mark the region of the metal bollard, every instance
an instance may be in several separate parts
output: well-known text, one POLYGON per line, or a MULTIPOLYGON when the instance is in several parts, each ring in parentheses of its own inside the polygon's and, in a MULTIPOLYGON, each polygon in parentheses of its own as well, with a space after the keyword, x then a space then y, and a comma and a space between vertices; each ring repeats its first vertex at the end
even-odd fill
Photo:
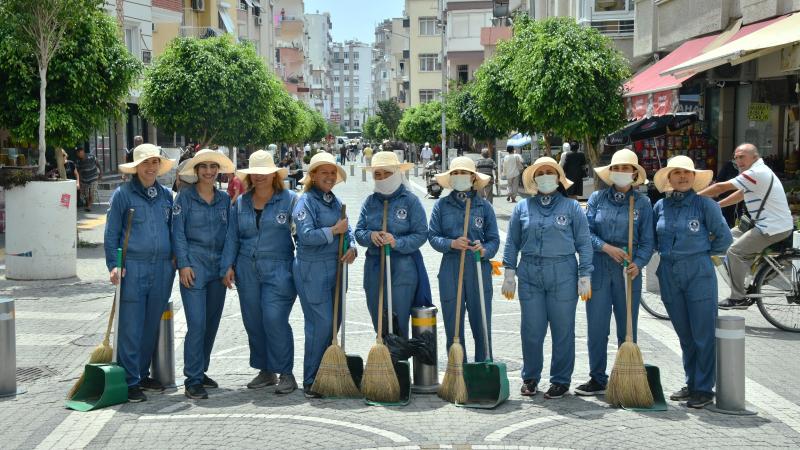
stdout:
POLYGON ((367 179, 366 174, 367 171, 366 168, 362 168, 362 182, 366 182, 367 179))
POLYGON ((18 388, 16 382, 16 348, 15 325, 15 305, 13 299, 5 298, 0 298, 0 398, 14 396, 24 393, 25 389, 18 388))
POLYGON ((717 375, 716 386, 716 405, 708 408, 713 411, 726 414, 739 415, 755 415, 756 412, 745 410, 745 318, 736 316, 719 316, 716 320, 716 371, 717 375))
MULTIPOLYGON (((414 357, 413 372, 413 383, 411 387, 412 391, 416 393, 436 393, 439 387, 438 376, 438 364, 430 365, 418 362, 416 357, 414 357)), ((419 338, 423 332, 430 331, 435 337, 437 334, 436 317, 439 310, 434 306, 429 307, 412 308, 412 338, 419 338)), ((438 356, 438 349, 435 348, 434 354, 438 356)))
POLYGON ((170 299, 162 315, 159 327, 159 332, 156 349, 153 355, 151 369, 152 377, 168 388, 176 388, 175 374, 174 337, 173 308, 173 304, 170 299))
POLYGON ((418 164, 415 164, 414 167, 414 176, 417 177, 419 176, 419 168, 418 164))
POLYGON ((354 163, 351 163, 350 166, 350 176, 354 176, 355 171, 355 167, 354 163))

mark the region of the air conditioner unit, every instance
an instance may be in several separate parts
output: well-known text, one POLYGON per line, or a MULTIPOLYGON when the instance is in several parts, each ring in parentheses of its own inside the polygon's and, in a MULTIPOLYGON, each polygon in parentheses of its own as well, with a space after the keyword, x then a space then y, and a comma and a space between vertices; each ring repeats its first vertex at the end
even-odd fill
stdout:
POLYGON ((205 9, 205 1, 203 0, 191 0, 191 6, 193 10, 198 11, 204 11, 205 9))
POLYGON ((152 59, 152 52, 149 50, 143 50, 142 53, 142 62, 145 64, 150 64, 152 59))
POLYGON ((255 25, 260 26, 263 24, 263 18, 259 16, 257 16, 253 19, 255 20, 255 25))

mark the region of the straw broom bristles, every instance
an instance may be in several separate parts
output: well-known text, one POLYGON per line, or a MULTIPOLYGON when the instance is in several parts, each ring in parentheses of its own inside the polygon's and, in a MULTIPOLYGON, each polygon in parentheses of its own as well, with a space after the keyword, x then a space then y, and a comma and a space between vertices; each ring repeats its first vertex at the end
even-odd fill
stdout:
POLYGON ((605 397, 607 402, 613 405, 627 407, 649 408, 653 405, 654 401, 648 382, 641 352, 638 346, 631 341, 626 341, 619 348, 606 390, 605 397))
MULTIPOLYGON (((106 364, 112 362, 113 353, 113 349, 109 343, 108 335, 107 334, 102 343, 95 347, 90 356, 89 364, 106 364)), ((85 375, 83 372, 79 378, 69 391, 66 398, 71 399, 82 385, 84 380, 85 375)), ((113 306, 111 316, 114 317, 113 306)))

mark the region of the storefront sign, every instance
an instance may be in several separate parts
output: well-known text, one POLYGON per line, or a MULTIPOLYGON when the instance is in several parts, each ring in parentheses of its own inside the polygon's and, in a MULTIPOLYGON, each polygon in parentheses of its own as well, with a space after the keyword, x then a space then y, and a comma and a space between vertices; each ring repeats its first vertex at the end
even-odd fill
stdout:
POLYGON ((748 119, 751 121, 768 121, 771 105, 767 103, 751 103, 748 112, 748 119))
POLYGON ((675 92, 674 90, 655 93, 652 94, 653 100, 652 99, 653 108, 652 115, 659 116, 668 114, 673 112, 673 100, 675 92))

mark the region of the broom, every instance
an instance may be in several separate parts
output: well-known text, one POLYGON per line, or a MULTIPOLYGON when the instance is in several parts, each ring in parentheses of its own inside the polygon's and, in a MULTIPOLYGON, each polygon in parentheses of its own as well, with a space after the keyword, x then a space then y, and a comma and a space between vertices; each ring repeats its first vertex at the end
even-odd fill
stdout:
MULTIPOLYGON (((400 386, 392 361, 390 352, 383 342, 383 302, 385 259, 385 253, 381 248, 379 283, 378 308, 378 330, 376 342, 369 352, 362 381, 361 390, 367 400, 383 403, 391 403, 400 401, 400 386)), ((388 200, 384 200, 382 231, 386 232, 387 226, 388 200)), ((391 311, 389 315, 391 321, 391 311)))
MULTIPOLYGON (((100 364, 112 362, 113 354, 113 349, 109 342, 110 333, 114 323, 117 302, 121 297, 121 291, 123 263, 126 255, 133 215, 135 210, 131 208, 128 213, 127 226, 122 248, 118 249, 117 260, 117 267, 120 278, 116 287, 114 300, 108 321, 106 332, 102 343, 95 347, 90 355, 89 364, 100 364)), ((80 377, 68 392, 67 398, 71 399, 81 386, 84 380, 85 373, 82 373, 80 377)))
MULTIPOLYGON (((341 276, 343 263, 341 261, 343 254, 345 232, 339 237, 338 257, 333 310, 332 343, 324 353, 314 382, 311 389, 325 397, 359 397, 359 392, 353 380, 348 367, 345 352, 338 344, 338 317, 341 287, 341 276)), ((346 206, 342 204, 341 219, 346 218, 346 206)))
MULTIPOLYGON (((456 300, 455 323, 455 327, 452 344, 448 352, 448 363, 446 371, 441 384, 437 393, 439 397, 448 402, 464 404, 467 400, 467 392, 463 372, 463 367, 464 351, 460 341, 461 310, 464 268, 466 251, 462 249, 460 259, 456 300)), ((466 208, 463 229, 463 236, 467 238, 471 204, 471 199, 468 197, 466 201, 466 208)))
MULTIPOLYGON (((633 342, 632 297, 632 280, 626 270, 628 265, 627 260, 622 268, 625 281, 627 318, 626 323, 626 333, 625 342, 619 347, 606 390, 605 398, 608 403, 612 405, 625 407, 648 408, 652 406, 654 402, 649 386, 641 352, 637 344, 633 342)), ((629 204, 628 231, 628 260, 632 261, 634 195, 630 195, 629 204)))

